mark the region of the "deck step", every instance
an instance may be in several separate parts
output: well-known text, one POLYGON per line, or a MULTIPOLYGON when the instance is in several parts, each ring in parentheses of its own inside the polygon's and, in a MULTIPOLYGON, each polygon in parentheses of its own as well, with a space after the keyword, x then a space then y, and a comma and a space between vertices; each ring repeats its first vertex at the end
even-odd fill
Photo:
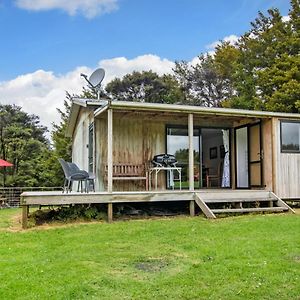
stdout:
POLYGON ((253 198, 233 198, 229 199, 225 198, 211 199, 207 199, 206 198, 205 203, 229 203, 246 202, 262 202, 277 201, 277 199, 275 199, 268 197, 261 197, 263 198, 253 197, 255 198, 251 197, 253 198))
POLYGON ((234 199, 244 199, 273 198, 273 197, 269 191, 263 191, 259 190, 259 191, 255 190, 251 191, 247 190, 248 191, 237 190, 233 190, 227 191, 219 191, 218 192, 214 191, 200 191, 199 194, 201 197, 205 202, 210 201, 212 201, 218 199, 227 199, 231 201, 234 199))
POLYGON ((247 208, 229 209, 212 209, 210 210, 214 213, 239 213, 256 212, 273 212, 284 211, 288 211, 288 208, 284 207, 262 207, 260 208, 247 208))
POLYGON ((217 218, 216 217, 209 207, 206 204, 201 198, 198 193, 195 193, 194 198, 194 199, 196 203, 200 208, 204 214, 205 214, 207 218, 213 219, 217 218))

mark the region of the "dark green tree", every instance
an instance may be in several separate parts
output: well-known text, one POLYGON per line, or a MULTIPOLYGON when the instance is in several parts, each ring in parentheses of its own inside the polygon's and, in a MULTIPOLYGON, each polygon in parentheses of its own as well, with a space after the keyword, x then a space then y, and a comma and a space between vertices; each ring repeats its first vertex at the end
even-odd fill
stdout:
POLYGON ((60 114, 61 120, 59 124, 57 124, 53 123, 53 129, 51 133, 52 140, 55 153, 57 156, 69 161, 71 160, 72 150, 71 139, 70 137, 66 137, 66 133, 71 105, 71 98, 70 94, 67 93, 66 98, 64 102, 64 108, 63 110, 59 109, 57 109, 58 113, 60 114))
POLYGON ((161 76, 151 71, 144 71, 142 72, 134 72, 130 74, 125 75, 122 79, 117 78, 113 80, 106 86, 106 90, 110 97, 115 100, 126 101, 137 101, 141 102, 162 103, 175 103, 184 102, 185 95, 175 79, 170 75, 165 75, 161 76))
POLYGON ((300 0, 291 0, 291 5, 288 21, 283 19, 278 9, 269 9, 267 15, 260 12, 255 20, 251 24, 251 29, 243 35, 234 46, 224 42, 217 46, 213 55, 203 54, 199 55, 199 63, 193 66, 184 61, 176 63, 175 74, 180 84, 186 93, 187 103, 206 106, 216 106, 273 111, 296 112, 300 111, 300 8, 300 0))
POLYGON ((255 21, 251 23, 252 27, 251 30, 242 36, 239 42, 239 47, 240 53, 237 70, 235 74, 235 85, 237 92, 237 96, 232 98, 229 105, 233 107, 267 110, 271 111, 298 112, 298 103, 300 95, 300 59, 299 20, 300 16, 299 11, 299 0, 292 0, 289 14, 290 20, 284 21, 278 9, 269 9, 267 16, 260 12, 255 21))
POLYGON ((0 105, 0 152, 1 158, 9 161, 13 163, 13 167, 4 169, 2 173, 2 179, 3 185, 14 186, 37 186, 43 183, 39 170, 44 169, 40 166, 42 165, 43 157, 50 149, 49 143, 45 136, 47 129, 39 123, 39 118, 34 115, 30 115, 22 111, 20 107, 13 105, 0 105))
POLYGON ((45 158, 44 163, 45 168, 48 170, 47 175, 48 186, 62 186, 64 178, 64 174, 61 166, 57 158, 62 158, 67 161, 72 161, 72 142, 71 138, 66 136, 66 132, 71 105, 70 106, 71 99, 71 95, 68 93, 66 93, 66 98, 64 101, 64 109, 56 109, 60 116, 60 121, 58 124, 52 123, 51 139, 52 141, 51 153, 45 158))
POLYGON ((235 64, 239 54, 239 51, 233 46, 228 43, 221 43, 216 49, 215 55, 206 54, 202 54, 198 57, 200 61, 195 65, 190 65, 187 61, 176 62, 175 69, 174 68, 175 75, 183 88, 187 96, 187 103, 190 104, 211 107, 220 107, 224 101, 228 100, 234 95, 233 80, 233 75, 235 64))

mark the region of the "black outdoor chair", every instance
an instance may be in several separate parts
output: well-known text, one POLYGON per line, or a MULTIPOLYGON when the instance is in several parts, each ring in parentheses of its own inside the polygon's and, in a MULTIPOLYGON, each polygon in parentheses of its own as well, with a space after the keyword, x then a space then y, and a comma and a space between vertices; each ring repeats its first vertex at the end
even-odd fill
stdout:
POLYGON ((92 187, 92 191, 95 192, 95 175, 93 173, 89 173, 85 171, 79 169, 79 168, 76 164, 71 162, 67 162, 67 163, 72 171, 72 172, 76 173, 77 172, 84 172, 88 175, 86 189, 87 193, 90 189, 90 185, 92 187))
POLYGON ((72 191, 72 186, 74 181, 78 181, 78 192, 80 187, 81 191, 82 193, 83 191, 83 181, 85 184, 84 190, 87 192, 87 183, 89 176, 89 174, 85 171, 70 166, 68 162, 67 162, 61 158, 58 159, 63 169, 65 176, 63 191, 67 192, 72 191))

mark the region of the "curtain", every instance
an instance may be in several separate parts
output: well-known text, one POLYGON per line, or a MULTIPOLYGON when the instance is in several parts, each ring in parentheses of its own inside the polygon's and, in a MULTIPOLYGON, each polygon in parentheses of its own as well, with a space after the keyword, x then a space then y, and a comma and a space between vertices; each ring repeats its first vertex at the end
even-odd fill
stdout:
POLYGON ((230 187, 230 170, 229 151, 229 130, 222 130, 223 136, 223 141, 225 153, 223 165, 222 186, 223 187, 230 187))

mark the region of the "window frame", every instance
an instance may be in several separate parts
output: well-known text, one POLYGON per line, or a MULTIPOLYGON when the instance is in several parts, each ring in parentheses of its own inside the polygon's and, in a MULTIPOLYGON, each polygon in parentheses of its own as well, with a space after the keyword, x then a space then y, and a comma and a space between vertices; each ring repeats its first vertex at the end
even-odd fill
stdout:
POLYGON ((283 153, 300 154, 300 121, 298 120, 280 120, 280 152, 283 153), (282 124, 284 123, 294 123, 299 125, 299 133, 298 137, 299 141, 299 150, 291 150, 283 149, 283 142, 282 144, 283 138, 283 129, 282 124))

